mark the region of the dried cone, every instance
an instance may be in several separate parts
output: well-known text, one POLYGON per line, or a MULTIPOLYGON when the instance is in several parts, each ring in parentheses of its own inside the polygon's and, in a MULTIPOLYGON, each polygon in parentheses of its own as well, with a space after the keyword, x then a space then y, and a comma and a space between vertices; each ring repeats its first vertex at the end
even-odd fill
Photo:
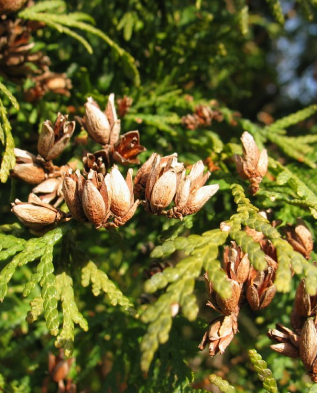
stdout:
POLYGON ((87 219, 83 209, 82 202, 82 194, 84 185, 86 181, 81 175, 79 171, 76 171, 73 175, 70 170, 70 173, 66 174, 63 180, 63 192, 66 203, 71 213, 76 220, 80 222, 84 222, 88 220, 87 219))
POLYGON ((36 194, 40 194, 39 197, 43 202, 47 203, 51 203, 55 200, 54 205, 56 207, 60 205, 64 199, 62 189, 63 180, 61 176, 56 178, 50 178, 45 180, 39 184, 34 188, 33 188, 32 192, 36 194))
POLYGON ((65 73, 60 74, 52 72, 48 70, 40 75, 33 77, 32 79, 35 85, 29 88, 25 93, 25 97, 28 102, 34 102, 42 99, 44 95, 50 92, 56 94, 64 95, 68 97, 70 96, 70 90, 72 86, 71 80, 67 77, 65 73))
POLYGON ((110 209, 112 214, 114 218, 112 225, 116 227, 125 224, 134 214, 140 202, 138 199, 134 203, 133 184, 132 177, 133 169, 131 168, 129 169, 125 180, 115 164, 110 173, 108 187, 111 193, 111 205, 110 209))
POLYGON ((195 109, 195 113, 186 115, 182 117, 182 124, 188 129, 193 130, 202 127, 210 126, 213 120, 220 122, 223 120, 223 114, 218 110, 212 110, 209 106, 203 105, 198 105, 195 109))
POLYGON ((109 151, 108 149, 104 149, 98 151, 94 153, 88 153, 83 157, 84 171, 87 175, 91 169, 92 170, 105 176, 107 172, 110 167, 110 156, 109 151))
POLYGON ((300 340, 300 335, 299 335, 281 324, 277 324, 275 329, 270 329, 267 334, 270 339, 278 343, 270 346, 273 350, 284 355, 288 357, 295 358, 300 358, 299 350, 300 340))
POLYGON ((218 353, 223 353, 232 340, 234 336, 238 331, 237 318, 233 313, 232 315, 222 316, 215 319, 211 322, 199 346, 199 349, 204 349, 208 344, 210 356, 214 356, 218 353))
POLYGON ((147 211, 152 214, 167 214, 164 210, 173 200, 184 169, 183 164, 177 162, 177 154, 161 158, 159 154, 153 153, 149 159, 142 166, 138 171, 135 177, 134 182, 137 196, 141 198, 145 196, 145 200, 144 204, 147 211))
POLYGON ((120 133, 121 123, 117 116, 116 111, 114 105, 114 94, 110 94, 109 98, 108 103, 104 112, 100 110, 99 106, 90 96, 87 100, 87 102, 85 105, 85 117, 83 118, 75 117, 79 122, 85 129, 93 140, 98 143, 102 145, 113 145, 118 141, 120 133))
POLYGON ((294 306, 296 313, 300 316, 304 317, 308 317, 315 316, 317 311, 317 294, 313 296, 311 296, 307 293, 306 288, 306 284, 305 279, 302 279, 296 291, 294 306))
POLYGON ((137 157, 142 152, 146 151, 145 147, 140 145, 140 137, 138 131, 130 131, 120 137, 117 143, 113 146, 113 150, 112 154, 113 160, 124 165, 137 164, 141 163, 137 157))
POLYGON ((231 287, 231 296, 227 299, 222 299, 220 295, 214 291, 212 282, 208 278, 207 272, 205 275, 205 281, 208 294, 210 300, 207 305, 223 315, 228 315, 233 314, 238 315, 239 311, 239 304, 241 292, 241 285, 236 281, 228 278, 229 283, 231 287))
POLYGON ((112 93, 109 97, 105 111, 101 111, 97 103, 90 97, 87 99, 87 103, 85 105, 85 117, 83 118, 75 117, 94 141, 103 145, 104 155, 104 162, 107 167, 109 167, 113 161, 126 165, 133 164, 139 164, 138 154, 146 150, 143 146, 140 145, 140 137, 138 131, 131 131, 121 136, 120 137, 121 122, 117 117, 114 101, 114 94, 112 93))
POLYGON ((247 285, 246 297, 252 309, 255 310, 263 309, 270 304, 274 297, 276 292, 276 288, 274 284, 274 279, 277 268, 277 263, 272 259, 266 255, 265 258, 268 264, 267 270, 263 271, 257 271, 252 265, 247 285))
POLYGON ((41 131, 39 136, 38 143, 38 151, 41 156, 45 161, 49 161, 54 159, 58 157, 62 152, 65 148, 74 131, 75 127, 75 122, 67 121, 68 117, 69 116, 58 113, 57 118, 54 124, 48 120, 43 123, 41 131))
POLYGON ((6 14, 19 11, 25 4, 28 1, 26 0, 0 0, 0 13, 6 13, 6 14))
POLYGON ((15 148, 14 152, 16 160, 16 164, 14 168, 10 172, 10 176, 24 181, 30 184, 35 185, 39 184, 45 180, 46 176, 44 169, 39 160, 32 154, 26 151, 19 149, 15 148))
POLYGON ((204 186, 210 175, 210 171, 204 174, 204 165, 202 161, 199 161, 194 164, 189 174, 186 177, 184 171, 178 185, 174 201, 176 205, 167 212, 168 217, 178 218, 182 219, 184 216, 198 212, 211 197, 219 190, 219 184, 204 186))
POLYGON ((65 218, 65 213, 47 203, 43 202, 34 194, 30 194, 28 202, 22 202, 17 199, 15 201, 12 205, 13 206, 11 210, 24 225, 32 229, 36 230, 40 230, 47 226, 49 226, 58 222, 65 218))
POLYGON ((226 271, 229 278, 236 281, 242 286, 247 280, 249 276, 250 268, 250 262, 248 258, 248 254, 244 253, 238 245, 233 241, 231 247, 227 246, 225 247, 223 256, 224 270, 226 271))
POLYGON ((260 153, 252 135, 247 132, 244 132, 241 138, 243 149, 243 156, 235 155, 234 158, 236 165, 237 170, 240 176, 244 179, 248 179, 251 183, 249 190, 252 195, 256 194, 259 189, 259 185, 267 172, 268 166, 268 157, 267 152, 265 149, 260 153))
POLYGON ((308 319, 305 323, 301 332, 299 349, 300 357, 307 371, 308 371, 312 381, 317 382, 317 366, 316 362, 317 350, 317 336, 316 327, 312 319, 308 319))
POLYGON ((284 230, 286 237, 287 241, 291 244, 295 251, 300 252, 306 259, 310 259, 310 255, 313 250, 313 242, 311 233, 308 228, 304 222, 301 218, 297 218, 297 222, 295 228, 289 225, 284 230))
POLYGON ((109 190, 109 186, 107 186, 107 179, 109 175, 107 175, 105 179, 101 174, 98 178, 97 173, 90 171, 87 181, 84 183, 81 197, 83 210, 88 220, 94 224, 96 228, 101 228, 106 222, 110 214, 111 196, 109 190))

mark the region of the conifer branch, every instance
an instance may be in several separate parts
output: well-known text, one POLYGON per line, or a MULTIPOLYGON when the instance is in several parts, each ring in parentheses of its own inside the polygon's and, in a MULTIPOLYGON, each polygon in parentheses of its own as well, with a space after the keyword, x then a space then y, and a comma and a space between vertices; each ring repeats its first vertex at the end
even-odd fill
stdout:
POLYGON ((54 7, 46 9, 44 4, 43 8, 30 7, 20 12, 19 17, 23 19, 39 21, 44 23, 62 33, 67 34, 81 42, 88 52, 92 54, 92 48, 88 42, 81 36, 73 31, 71 28, 74 28, 91 33, 99 37, 109 45, 122 59, 130 77, 132 77, 136 86, 139 86, 140 82, 140 76, 135 64, 135 60, 132 56, 119 46, 112 40, 105 33, 91 25, 88 24, 82 21, 85 20, 91 22, 91 18, 89 16, 85 17, 83 13, 67 14, 60 13, 56 14, 43 12, 47 10, 50 11, 55 8, 58 8, 61 4, 61 2, 57 2, 58 7, 54 7))
POLYGON ((258 374, 259 378, 263 383, 263 388, 269 393, 278 393, 278 391, 276 381, 272 375, 272 374, 271 370, 267 368, 267 364, 257 352, 257 351, 253 349, 254 350, 249 350, 249 353, 250 359, 253 365, 255 370, 258 374))
POLYGON ((284 25, 285 21, 285 20, 282 9, 281 4, 279 0, 267 0, 272 10, 274 16, 276 20, 279 24, 284 25))
POLYGON ((12 136, 11 130, 11 126, 8 120, 7 116, 7 112, 0 98, 0 118, 1 132, 3 135, 2 140, 5 146, 5 151, 2 160, 0 170, 0 180, 3 184, 7 181, 9 174, 10 170, 14 167, 16 162, 14 152, 14 140, 12 136))
POLYGON ((74 323, 78 324, 84 331, 88 331, 88 325, 87 321, 79 311, 76 303, 74 297, 73 285, 72 278, 64 272, 56 276, 56 285, 58 293, 58 296, 62 303, 63 317, 63 323, 62 328, 56 340, 55 345, 58 348, 63 348, 65 351, 65 355, 68 357, 72 355, 74 344, 74 323))
POLYGON ((126 309, 127 309, 133 306, 130 302, 128 298, 123 295, 123 294, 108 277, 105 273, 96 266, 94 262, 89 261, 87 265, 82 269, 82 286, 87 287, 91 281, 92 285, 92 291, 94 296, 98 296, 103 291, 108 296, 110 301, 113 306, 120 305, 126 309))
MULTIPOLYGON (((271 195, 270 199, 274 200, 275 196, 278 199, 283 200, 292 204, 305 206, 309 207, 311 213, 316 220, 317 218, 317 197, 315 193, 294 173, 274 159, 270 158, 270 167, 274 173, 278 174, 277 180, 279 185, 286 185, 290 187, 298 197, 298 200, 297 198, 293 200, 286 196, 284 198, 277 194, 275 195, 271 195)), ((258 194, 261 195, 261 189, 258 194)))
POLYGON ((30 303, 31 309, 28 313, 26 319, 28 323, 32 323, 37 320, 39 316, 43 313, 44 310, 43 305, 43 298, 41 297, 35 297, 30 303))
POLYGON ((41 296, 43 300, 44 318, 45 318, 47 327, 51 334, 55 336, 58 334, 59 323, 58 312, 57 305, 58 307, 57 299, 56 278, 54 274, 54 266, 52 262, 53 258, 53 250, 51 245, 47 245, 45 252, 43 256, 43 275, 40 282, 41 288, 42 286, 41 296))
POLYGON ((14 108, 18 111, 20 108, 18 103, 16 99, 11 92, 4 84, 0 82, 0 91, 2 91, 7 97, 10 101, 14 108))
POLYGON ((273 123, 264 129, 270 132, 275 132, 279 130, 283 130, 304 120, 311 116, 317 112, 317 105, 312 105, 308 107, 298 111, 293 114, 289 115, 278 120, 273 123))
POLYGON ((221 377, 214 374, 213 374, 209 376, 209 378, 210 382, 219 388, 220 391, 224 393, 236 393, 236 389, 232 386, 230 385, 228 381, 222 379, 221 377))

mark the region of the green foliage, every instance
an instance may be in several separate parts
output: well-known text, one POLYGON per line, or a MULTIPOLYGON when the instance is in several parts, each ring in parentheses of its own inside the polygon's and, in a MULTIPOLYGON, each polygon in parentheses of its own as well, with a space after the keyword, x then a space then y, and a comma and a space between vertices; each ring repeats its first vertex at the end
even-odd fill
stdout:
POLYGON ((212 374, 209 378, 211 383, 218 387, 221 392, 228 393, 235 393, 236 391, 237 390, 226 381, 221 378, 221 377, 214 374, 212 374))
POLYGON ((64 272, 56 276, 56 285, 58 293, 58 296, 62 303, 63 317, 63 325, 60 333, 57 337, 56 343, 55 344, 57 348, 63 348, 67 357, 71 356, 73 351, 74 331, 74 323, 79 324, 84 331, 88 331, 88 324, 86 320, 83 316, 78 310, 74 297, 72 278, 64 272))
POLYGON ((60 33, 64 33, 79 41, 91 55, 93 53, 93 49, 86 39, 71 29, 74 28, 91 33, 99 37, 111 47, 124 62, 124 68, 133 80, 137 87, 140 83, 140 77, 136 67, 134 58, 122 48, 117 45, 109 36, 100 30, 84 22, 84 21, 93 22, 93 19, 84 13, 77 12, 68 14, 64 14, 66 6, 66 2, 60 1, 52 2, 47 1, 37 4, 32 7, 27 8, 19 13, 19 17, 28 20, 32 20, 42 22, 55 29, 60 33))
POLYGON ((267 364, 257 352, 255 349, 249 351, 249 353, 250 359, 253 365, 256 372, 258 373, 259 379, 263 382, 263 386, 266 391, 270 393, 278 393, 277 385, 275 379, 273 378, 271 370, 267 369, 267 364))
POLYGON ((160 296, 154 304, 149 306, 142 315, 142 321, 149 324, 146 335, 142 338, 141 349, 143 353, 141 364, 143 370, 148 370, 149 366, 158 347, 159 343, 164 344, 168 339, 172 323, 173 314, 178 312, 180 306, 182 314, 189 320, 195 320, 199 310, 194 293, 195 284, 195 280, 201 273, 202 268, 208 272, 209 278, 214 282, 215 290, 225 298, 229 297, 231 293, 231 289, 229 284, 226 280, 226 275, 220 268, 220 264, 217 259, 218 255, 218 249, 226 240, 227 234, 219 230, 213 230, 204 233, 202 236, 194 235, 187 237, 178 237, 165 243, 153 250, 151 257, 167 256, 176 250, 181 251, 190 256, 180 261, 175 267, 164 269, 163 273, 158 273, 145 283, 145 291, 151 293, 168 286, 166 293, 160 296))
POLYGON ((284 25, 285 19, 283 13, 281 4, 279 0, 267 0, 272 10, 272 12, 276 20, 282 25, 284 25))
POLYGON ((95 297, 96 296, 100 295, 101 291, 102 291, 108 295, 111 305, 115 306, 118 304, 127 309, 133 306, 130 302, 128 298, 123 295, 123 294, 108 277, 106 273, 97 268, 97 266, 90 260, 87 265, 82 269, 82 286, 87 287, 91 281, 92 285, 92 291, 95 297))
POLYGON ((11 126, 8 120, 7 116, 7 112, 3 104, 2 100, 0 100, 0 139, 1 143, 5 146, 5 150, 3 156, 0 169, 0 181, 4 184, 7 180, 9 175, 9 171, 15 166, 14 145, 14 140, 12 136, 11 130, 11 126))
POLYGON ((18 103, 16 99, 12 94, 10 90, 8 90, 6 86, 2 83, 0 81, 0 88, 1 92, 5 94, 5 95, 10 101, 14 108, 18 111, 20 108, 18 103))

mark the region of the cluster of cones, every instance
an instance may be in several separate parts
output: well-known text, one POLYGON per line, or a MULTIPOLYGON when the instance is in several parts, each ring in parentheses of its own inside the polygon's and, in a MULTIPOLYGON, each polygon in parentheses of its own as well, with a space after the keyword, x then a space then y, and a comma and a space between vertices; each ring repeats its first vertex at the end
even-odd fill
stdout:
MULTIPOLYGON (((268 337, 277 343, 271 345, 271 349, 288 357, 295 358, 300 358, 310 377, 313 382, 317 382, 317 293, 313 297, 307 293, 305 279, 302 279, 297 287, 293 310, 290 317, 291 329, 281 324, 277 324, 275 329, 268 330, 268 337)), ((308 229, 300 223, 297 228, 288 230, 287 234, 287 238, 295 249, 300 252, 308 259, 313 248, 313 244, 311 235, 308 229)))
POLYGON ((197 105, 193 114, 188 114, 182 117, 182 123, 186 128, 190 130, 194 130, 201 127, 206 127, 211 125, 213 120, 220 122, 223 120, 223 115, 220 110, 211 109, 211 107, 206 105, 197 105))
MULTIPOLYGON (((231 298, 223 299, 215 291, 206 273, 205 277, 209 301, 207 305, 222 315, 211 321, 199 347, 203 349, 208 346, 210 355, 214 356, 218 353, 223 353, 238 331, 238 316, 241 308, 248 303, 253 310, 259 310, 269 306, 276 292, 274 281, 278 263, 275 246, 262 233, 246 227, 247 234, 260 244, 260 248, 264 251, 267 267, 265 271, 257 271, 250 263, 248 257, 235 242, 225 247, 223 257, 223 269, 226 274, 232 290, 231 298)), ((315 365, 315 361, 317 357, 317 334, 314 322, 310 317, 316 317, 317 305, 317 295, 312 297, 307 294, 305 288, 305 280, 302 280, 297 290, 294 310, 291 317, 291 322, 295 332, 279 324, 276 329, 270 330, 268 336, 279 343, 271 346, 273 349, 287 356, 301 358, 310 375, 317 381, 317 360, 315 365)), ((303 220, 298 219, 296 227, 288 226, 283 229, 286 239, 294 249, 309 259, 313 246, 311 234, 303 220)))
MULTIPOLYGON (((25 96, 27 101, 32 102, 41 99, 46 93, 51 92, 68 96, 70 95, 69 91, 72 86, 71 82, 64 73, 55 73, 50 70, 51 59, 41 51, 34 51, 35 42, 33 42, 33 37, 38 30, 43 28, 46 25, 33 21, 27 21, 17 18, 13 15, 7 15, 5 7, 2 7, 3 12, 0 16, 0 75, 6 79, 18 84, 22 84, 27 77, 32 81, 34 85, 25 91, 25 96)), ((19 3, 17 7, 24 5, 19 3)))
POLYGON ((109 228, 124 225, 134 214, 140 202, 149 213, 182 219, 186 215, 196 213, 211 197, 219 189, 218 185, 204 186, 211 173, 205 171, 204 164, 200 161, 193 165, 188 175, 183 163, 178 162, 176 153, 166 157, 153 153, 138 171, 133 181, 133 169, 129 168, 125 180, 115 163, 130 165, 139 163, 138 155, 147 149, 140 145, 139 131, 132 131, 120 136, 121 123, 117 116, 114 101, 114 94, 110 94, 105 110, 101 110, 96 102, 90 97, 85 105, 85 117, 75 117, 92 140, 101 145, 102 149, 92 153, 87 153, 83 158, 83 173, 69 164, 61 166, 54 165, 53 161, 63 152, 75 130, 76 122, 59 113, 54 124, 48 120, 44 122, 38 140, 37 155, 15 148, 16 164, 10 175, 35 186, 27 202, 15 201, 12 210, 21 222, 36 232, 49 229, 58 222, 68 220, 73 217, 80 222, 92 222, 96 228, 109 228), (57 207, 65 200, 70 212, 65 213, 57 207))

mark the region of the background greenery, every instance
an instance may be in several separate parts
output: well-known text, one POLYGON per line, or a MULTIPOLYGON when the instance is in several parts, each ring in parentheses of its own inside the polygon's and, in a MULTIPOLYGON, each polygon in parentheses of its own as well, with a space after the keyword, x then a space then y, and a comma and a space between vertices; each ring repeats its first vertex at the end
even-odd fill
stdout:
MULTIPOLYGON (((244 130, 253 134, 259 146, 265 145, 270 154, 270 175, 265 178, 259 194, 250 201, 260 209, 272 208, 272 218, 294 225, 300 215, 316 237, 316 194, 317 128, 314 122, 316 87, 317 24, 314 19, 316 1, 312 0, 288 1, 227 0, 207 1, 165 0, 93 1, 69 0, 66 7, 60 2, 43 2, 43 15, 22 11, 19 17, 44 20, 48 25, 33 36, 36 46, 50 56, 54 72, 66 72, 73 85, 70 97, 50 93, 38 102, 26 102, 24 92, 30 81, 17 85, 3 77, 2 81, 21 105, 17 111, 3 94, 16 147, 36 153, 37 136, 41 123, 47 119, 54 120, 58 111, 73 116, 83 114, 83 104, 90 95, 104 108, 109 93, 114 92, 117 98, 126 95, 133 99, 132 107, 122 119, 122 133, 137 128, 140 132, 142 145, 148 150, 140 156, 143 163, 153 151, 163 155, 178 152, 180 160, 189 165, 200 159, 211 158, 220 169, 211 175, 211 182, 220 183, 220 190, 200 212, 182 222, 148 215, 140 208, 128 224, 116 231, 96 230, 88 225, 73 224, 57 233, 58 240, 45 263, 53 265, 55 275, 65 274, 73 279, 77 306, 89 323, 89 331, 84 331, 76 326, 72 368, 70 374, 79 392, 166 392, 217 391, 207 378, 214 372, 234 385, 237 392, 265 392, 263 386, 251 364, 247 351, 254 347, 263 356, 277 381, 280 392, 304 392, 312 385, 301 363, 272 353, 265 332, 277 322, 288 325, 298 277, 292 278, 287 291, 283 286, 269 307, 257 313, 246 308, 240 313, 239 332, 224 354, 211 359, 206 351, 200 352, 197 347, 210 320, 217 315, 205 306, 207 298, 201 273, 192 272, 196 280, 197 316, 188 311, 174 318, 170 333, 156 312, 155 335, 166 328, 168 341, 155 349, 156 343, 150 341, 150 333, 146 336, 153 345, 149 357, 154 356, 148 372, 149 358, 143 356, 142 371, 140 344, 149 327, 140 316, 152 304, 152 311, 166 289, 148 294, 143 283, 154 273, 153 263, 169 263, 175 266, 184 258, 184 251, 167 250, 150 255, 154 248, 166 240, 219 228, 219 224, 236 212, 237 207, 230 191, 230 185, 238 180, 234 165, 230 159, 233 153, 241 151, 240 138, 244 130), (95 296, 90 287, 81 286, 81 271, 91 260, 108 276, 129 300, 130 305, 117 294, 95 296), (197 104, 208 105, 221 111, 225 119, 190 131, 182 123, 182 116, 193 113, 197 104), (50 14, 60 22, 85 38, 93 50, 92 54, 79 41, 54 28, 50 14), (72 12, 83 12, 90 16, 85 26, 94 26, 107 36, 72 22, 72 12), (278 177, 281 173, 288 176, 284 182, 278 177)), ((1 305, 0 334, 0 386, 3 392, 41 392, 43 381, 48 374, 48 352, 58 353, 42 316, 31 325, 25 320, 32 300, 41 294, 37 284, 30 296, 22 297, 24 286, 32 277, 39 259, 32 262, 17 268, 9 284, 7 296, 1 305)), ((1 186, 2 269, 19 250, 10 252, 17 244, 16 238, 28 241, 35 237, 17 224, 15 216, 10 212, 10 203, 17 197, 24 202, 32 188, 28 185, 10 179, 1 186)), ((62 155, 57 164, 80 157, 84 149, 94 151, 99 147, 92 142, 86 147, 73 141, 71 145, 62 155)), ((51 380, 48 392, 56 392, 56 384, 51 380)), ((74 136, 80 133, 78 124, 74 136)), ((247 183, 242 183, 246 193, 247 183)))

